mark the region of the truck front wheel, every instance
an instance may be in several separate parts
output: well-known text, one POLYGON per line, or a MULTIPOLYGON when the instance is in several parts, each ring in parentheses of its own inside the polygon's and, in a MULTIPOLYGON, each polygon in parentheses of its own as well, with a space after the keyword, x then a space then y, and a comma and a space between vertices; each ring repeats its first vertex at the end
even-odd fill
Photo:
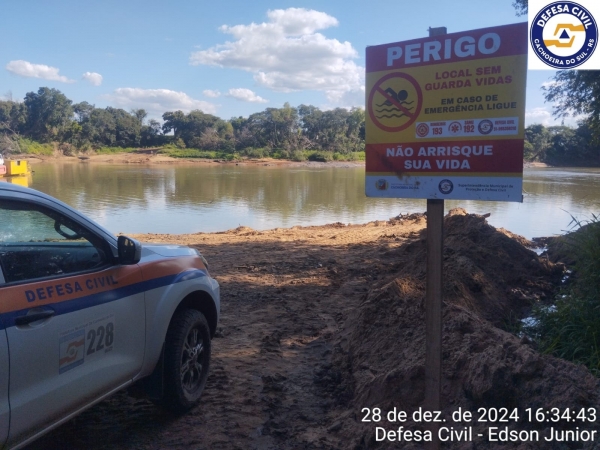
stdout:
POLYGON ((202 313, 193 309, 185 309, 177 312, 173 318, 168 330, 165 343, 164 392, 163 402, 166 407, 176 412, 184 412, 192 408, 199 400, 207 380, 210 360, 211 346, 210 331, 207 321, 202 313))

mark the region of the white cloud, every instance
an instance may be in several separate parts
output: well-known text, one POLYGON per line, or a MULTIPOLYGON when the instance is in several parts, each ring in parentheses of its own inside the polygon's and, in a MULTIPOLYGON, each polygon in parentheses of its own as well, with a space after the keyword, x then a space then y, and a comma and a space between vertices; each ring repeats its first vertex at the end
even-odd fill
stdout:
POLYGON ((252 90, 244 88, 233 88, 228 90, 227 96, 234 98, 241 101, 256 103, 266 103, 269 101, 254 93, 252 90))
POLYGON ((334 91, 328 94, 328 99, 329 103, 323 107, 325 109, 329 109, 339 107, 341 107, 349 109, 353 107, 358 107, 365 108, 365 86, 363 85, 358 88, 346 91, 334 91))
POLYGON ((334 102, 349 92, 358 91, 364 84, 364 68, 356 65, 353 59, 358 58, 358 53, 349 42, 341 42, 336 39, 329 39, 316 31, 338 25, 337 19, 325 13, 301 8, 291 8, 284 10, 267 11, 268 22, 258 24, 227 26, 220 27, 221 31, 232 36, 235 39, 209 49, 193 52, 190 57, 190 64, 195 65, 205 65, 239 69, 253 73, 256 82, 275 91, 288 92, 303 90, 315 90, 325 92, 329 101, 334 102))
POLYGON ((21 60, 15 60, 9 62, 5 67, 7 71, 23 77, 36 78, 67 83, 73 83, 76 82, 62 75, 59 75, 59 69, 57 68, 41 64, 33 64, 27 61, 21 60))
POLYGON ((545 126, 565 125, 570 126, 577 126, 577 121, 583 117, 581 116, 571 116, 563 118, 558 118, 554 117, 549 109, 542 107, 535 108, 526 110, 525 117, 525 126, 529 126, 535 124, 541 124, 545 126))
POLYGON ((99 73, 91 72, 85 72, 81 78, 87 81, 94 86, 99 86, 102 84, 103 78, 99 73))
POLYGON ((186 113, 194 110, 199 109, 206 113, 214 114, 216 111, 216 106, 208 102, 194 99, 183 92, 174 91, 166 89, 118 88, 112 93, 104 96, 115 105, 125 109, 138 108, 146 109, 152 115, 159 116, 168 111, 172 111, 181 110, 186 113))
POLYGON ((554 125, 554 119, 550 111, 543 107, 540 107, 527 110, 525 114, 525 121, 527 126, 534 124, 541 124, 545 126, 554 125))
POLYGON ((207 97, 212 98, 216 98, 220 96, 221 95, 220 91, 216 90, 207 90, 209 89, 205 90, 204 89, 203 94, 207 97))

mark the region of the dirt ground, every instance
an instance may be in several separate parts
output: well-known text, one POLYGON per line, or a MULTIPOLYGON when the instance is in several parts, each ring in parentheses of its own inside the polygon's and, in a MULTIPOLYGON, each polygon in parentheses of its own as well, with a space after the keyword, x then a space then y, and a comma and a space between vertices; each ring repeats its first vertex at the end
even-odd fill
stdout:
MULTIPOLYGON (((375 424, 361 422, 363 407, 415 411, 424 398, 424 338, 425 216, 415 214, 362 225, 331 224, 324 226, 257 231, 244 227, 225 232, 184 235, 136 235, 142 241, 186 244, 200 249, 210 263, 210 272, 222 285, 222 319, 214 342, 210 373, 200 406, 180 417, 165 413, 146 400, 125 391, 97 405, 31 445, 29 449, 317 449, 425 448, 415 444, 376 442, 375 424)), ((533 303, 552 298, 565 268, 526 248, 533 243, 487 224, 484 218, 457 210, 445 218, 445 284, 442 404, 445 415, 459 407, 475 412, 480 407, 599 407, 598 382, 586 369, 537 353, 534 344, 505 331, 525 316, 533 303)), ((592 448, 566 445, 494 445, 480 441, 451 443, 442 448, 471 449, 504 448, 535 449, 592 448)), ((509 426, 526 429, 547 426, 521 422, 509 426)), ((406 427, 417 430, 421 425, 409 422, 406 427)))

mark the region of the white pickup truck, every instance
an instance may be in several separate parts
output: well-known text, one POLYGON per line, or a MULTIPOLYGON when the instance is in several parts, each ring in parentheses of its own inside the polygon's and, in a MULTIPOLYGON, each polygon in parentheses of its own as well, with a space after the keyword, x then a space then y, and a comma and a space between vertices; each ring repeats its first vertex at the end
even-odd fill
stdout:
POLYGON ((220 286, 208 273, 206 260, 197 250, 183 246, 142 244, 124 236, 117 237, 65 204, 43 193, 13 184, 0 182, 0 448, 20 448, 115 392, 138 381, 144 384, 151 398, 172 410, 185 411, 197 404, 207 379, 211 350, 211 339, 216 331, 220 309, 220 286))

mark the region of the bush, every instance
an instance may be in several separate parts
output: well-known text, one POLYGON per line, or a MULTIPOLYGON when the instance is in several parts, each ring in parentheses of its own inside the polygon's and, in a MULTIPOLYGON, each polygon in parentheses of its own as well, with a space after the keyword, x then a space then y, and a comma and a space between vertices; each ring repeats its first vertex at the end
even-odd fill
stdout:
POLYGON ((352 154, 355 159, 356 160, 361 161, 365 161, 366 159, 366 152, 364 151, 361 151, 357 152, 353 152, 352 154))
POLYGON ((242 154, 250 158, 263 158, 267 155, 268 151, 267 153, 266 149, 260 148, 253 148, 249 147, 241 151, 242 154))
POLYGON ((227 161, 237 161, 242 159, 242 157, 237 153, 231 153, 233 154, 228 154, 224 155, 223 159, 224 159, 227 161))
POLYGON ((293 153, 288 150, 282 149, 276 149, 278 150, 273 150, 270 154, 271 157, 275 159, 282 159, 286 160, 287 159, 292 159, 292 154, 293 153))
POLYGON ((541 351, 578 363, 585 364, 595 375, 600 375, 600 216, 593 216, 592 220, 585 223, 573 219, 578 227, 577 231, 561 239, 568 254, 575 259, 573 280, 569 286, 565 288, 552 307, 538 307, 533 313, 538 322, 524 331, 537 340, 541 351))
POLYGON ((352 152, 344 154, 343 154, 336 152, 333 155, 333 160, 338 161, 364 161, 365 159, 365 152, 363 151, 361 152, 352 152))
POLYGON ((333 152, 323 151, 312 152, 308 157, 308 160, 311 161, 326 162, 333 161, 333 152))
POLYGON ((308 158, 307 157, 304 151, 300 150, 293 150, 289 156, 291 160, 299 162, 304 161, 308 158))

